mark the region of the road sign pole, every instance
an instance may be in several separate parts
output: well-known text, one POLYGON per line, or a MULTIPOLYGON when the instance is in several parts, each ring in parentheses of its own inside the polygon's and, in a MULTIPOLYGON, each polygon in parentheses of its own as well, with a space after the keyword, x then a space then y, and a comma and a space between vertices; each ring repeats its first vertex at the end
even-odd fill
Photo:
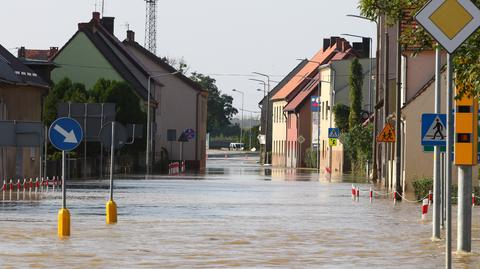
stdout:
POLYGON ((66 152, 64 151, 62 151, 62 209, 66 209, 66 189, 65 185, 66 169, 66 152))
MULTIPOLYGON (((433 219, 432 226, 433 224, 432 239, 435 240, 440 239, 440 199, 441 187, 440 170, 440 146, 434 146, 434 170, 433 205, 433 219)), ((440 100, 441 88, 441 68, 440 47, 438 44, 436 48, 435 67, 435 113, 440 113, 441 99, 440 100)))
POLYGON ((59 210, 58 215, 58 223, 57 230, 59 238, 64 238, 70 236, 70 215, 69 211, 66 207, 66 187, 65 183, 66 175, 66 152, 62 150, 62 179, 61 177, 62 183, 62 208, 59 210))
POLYGON ((452 178, 452 165, 453 161, 451 152, 453 148, 453 133, 454 133, 452 105, 453 99, 453 85, 452 56, 449 52, 447 55, 447 98, 446 102, 447 124, 448 131, 446 141, 447 141, 446 145, 446 214, 446 268, 448 269, 452 268, 452 255, 451 251, 452 239, 452 226, 451 228, 452 220, 451 192, 452 178))
POLYGON ((457 251, 461 253, 462 252, 471 252, 472 208, 471 196, 472 192, 472 166, 467 166, 463 165, 458 167, 458 210, 457 237, 457 251))
POLYGON ((116 126, 115 128, 115 123, 113 120, 112 124, 111 137, 110 170, 110 198, 106 205, 106 223, 109 224, 113 224, 117 223, 117 208, 116 204, 113 199, 113 186, 114 158, 115 146, 116 142, 115 137, 116 126))
POLYGON ((110 170, 110 200, 113 200, 113 178, 114 162, 114 158, 115 140, 115 122, 112 122, 112 126, 111 145, 111 151, 110 170))

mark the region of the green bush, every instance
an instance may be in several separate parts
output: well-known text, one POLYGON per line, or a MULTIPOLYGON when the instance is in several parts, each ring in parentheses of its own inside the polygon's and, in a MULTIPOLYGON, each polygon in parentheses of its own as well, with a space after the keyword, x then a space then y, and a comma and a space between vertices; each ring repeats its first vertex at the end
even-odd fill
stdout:
MULTIPOLYGON (((433 179, 431 178, 421 178, 413 181, 413 186, 415 194, 416 199, 418 200, 425 197, 429 192, 431 189, 433 192, 433 179)), ((451 191, 452 199, 452 204, 457 204, 458 200, 457 195, 458 197, 458 186, 456 185, 452 185, 451 191)), ((475 204, 480 206, 480 187, 474 187, 474 191, 476 198, 477 196, 475 204)))
POLYGON ((421 179, 414 180, 412 184, 414 189, 416 199, 418 200, 425 197, 427 194, 428 196, 429 191, 433 190, 433 179, 431 178, 419 178, 421 179))

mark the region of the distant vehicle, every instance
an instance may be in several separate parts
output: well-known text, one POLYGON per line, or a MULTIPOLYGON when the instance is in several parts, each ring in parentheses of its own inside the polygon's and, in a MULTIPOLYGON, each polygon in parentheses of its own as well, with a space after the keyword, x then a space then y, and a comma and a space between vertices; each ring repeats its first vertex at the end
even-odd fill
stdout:
POLYGON ((229 150, 242 151, 244 150, 244 143, 230 143, 229 150))

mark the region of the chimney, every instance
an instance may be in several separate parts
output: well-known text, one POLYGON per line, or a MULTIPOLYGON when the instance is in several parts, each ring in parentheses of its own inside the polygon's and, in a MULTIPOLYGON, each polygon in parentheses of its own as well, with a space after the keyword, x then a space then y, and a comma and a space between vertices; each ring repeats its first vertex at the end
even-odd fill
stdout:
POLYGON ((326 51, 330 46, 330 39, 326 38, 324 38, 323 41, 323 51, 326 51))
POLYGON ((18 51, 18 58, 25 58, 26 56, 26 50, 24 46, 23 46, 19 48, 18 51))
POLYGON ((114 17, 104 17, 101 19, 101 23, 104 28, 112 35, 114 35, 114 17))
POLYGON ((370 49, 371 39, 369 38, 362 38, 362 46, 363 50, 362 51, 362 55, 364 55, 364 58, 369 58, 371 57, 370 53, 370 49))
POLYGON ((98 12, 93 12, 92 15, 92 21, 97 24, 100 23, 100 13, 98 12))
POLYGON ((332 36, 330 39, 330 46, 338 45, 337 44, 337 40, 340 38, 336 36, 332 36))
POLYGON ((127 30, 127 39, 126 37, 127 42, 135 42, 135 32, 131 30, 127 30))
POLYGON ((58 47, 50 47, 49 55, 48 56, 49 60, 53 58, 56 54, 58 51, 58 47))

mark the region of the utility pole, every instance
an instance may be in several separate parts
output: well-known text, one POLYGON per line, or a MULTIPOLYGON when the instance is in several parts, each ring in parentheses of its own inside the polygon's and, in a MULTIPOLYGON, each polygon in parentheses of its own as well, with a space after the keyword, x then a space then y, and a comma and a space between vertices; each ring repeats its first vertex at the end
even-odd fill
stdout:
MULTIPOLYGON (((389 36, 388 32, 385 32, 385 38, 384 59, 385 57, 384 66, 384 91, 383 95, 384 103, 383 102, 384 125, 387 124, 388 111, 389 101, 388 102, 389 96, 389 36)), ((384 179, 385 177, 385 187, 388 187, 388 181, 387 183, 388 173, 388 154, 387 145, 385 145, 385 166, 383 170, 382 168, 384 179)))
POLYGON ((145 31, 145 41, 144 45, 151 53, 156 54, 156 46, 157 42, 156 31, 156 24, 157 20, 156 15, 157 0, 145 0, 146 2, 146 8, 145 31))
MULTIPOLYGON (((401 130, 401 95, 402 87, 401 76, 401 72, 402 64, 401 66, 402 52, 402 46, 400 38, 401 36, 401 14, 400 16, 397 28, 397 70, 396 79, 397 83, 396 96, 396 131, 395 154, 395 159, 396 173, 395 177, 396 184, 395 189, 398 194, 403 194, 401 178, 402 173, 401 168, 401 147, 402 143, 401 130)), ((397 199, 400 199, 401 195, 397 195, 397 199)))

